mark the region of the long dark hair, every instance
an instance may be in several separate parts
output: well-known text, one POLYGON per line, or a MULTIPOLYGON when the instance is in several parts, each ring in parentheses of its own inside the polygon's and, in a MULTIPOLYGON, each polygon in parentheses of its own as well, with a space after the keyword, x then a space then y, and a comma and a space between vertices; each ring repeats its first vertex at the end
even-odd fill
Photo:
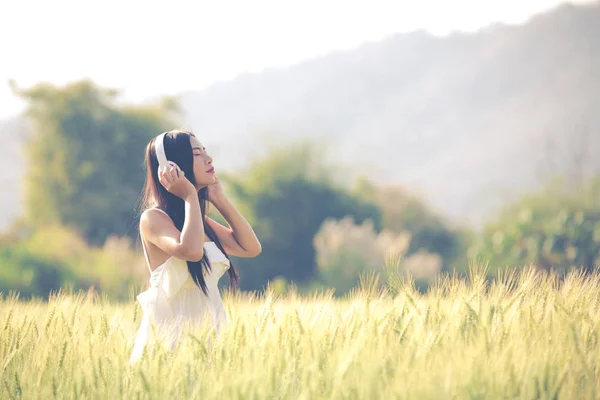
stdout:
MULTIPOLYGON (((158 171, 159 163, 156 155, 154 143, 156 138, 153 138, 146 147, 145 161, 147 172, 145 184, 142 196, 142 211, 151 208, 158 208, 164 211, 173 221, 178 230, 182 230, 185 218, 185 201, 167 191, 165 187, 159 182, 158 171)), ((190 138, 195 135, 191 131, 179 130, 174 130, 167 133, 164 137, 164 149, 168 160, 172 161, 177 164, 184 173, 186 178, 196 187, 196 182, 193 170, 193 153, 190 138)), ((230 286, 233 290, 238 287, 239 276, 230 259, 212 228, 206 222, 206 215, 208 204, 208 191, 206 187, 199 191, 199 199, 205 235, 216 244, 230 262, 228 273, 230 286)), ((207 288, 203 273, 211 270, 210 262, 205 251, 201 260, 197 262, 188 261, 187 264, 189 272, 197 285, 207 294, 207 288)))

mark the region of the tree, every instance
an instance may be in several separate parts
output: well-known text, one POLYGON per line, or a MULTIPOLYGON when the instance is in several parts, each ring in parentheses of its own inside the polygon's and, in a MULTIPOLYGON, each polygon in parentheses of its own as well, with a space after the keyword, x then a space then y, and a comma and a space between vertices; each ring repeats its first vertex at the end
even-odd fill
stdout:
POLYGON ((537 193, 525 197, 503 209, 497 218, 487 224, 479 241, 475 243, 469 251, 470 257, 481 259, 490 263, 490 272, 503 267, 519 267, 531 264, 547 270, 552 269, 562 273, 573 267, 580 268, 589 271, 600 265, 600 179, 585 182, 575 192, 565 192, 561 183, 551 186, 537 193))
POLYGON ((18 292, 21 298, 28 298, 32 296, 47 298, 50 291, 58 291, 65 280, 70 278, 68 270, 61 264, 58 265, 54 260, 49 260, 41 256, 24 251, 17 247, 8 247, 0 245, 0 262, 3 266, 0 269, 0 293, 8 294, 11 291, 18 292))
POLYGON ((375 205, 336 186, 330 178, 330 168, 324 165, 320 152, 310 142, 283 148, 275 148, 263 158, 255 162, 245 174, 235 177, 229 176, 225 179, 245 214, 251 221, 263 246, 263 252, 255 259, 239 259, 242 289, 259 290, 270 280, 278 276, 302 285, 314 279, 317 273, 315 251, 312 240, 323 222, 328 218, 340 219, 346 216, 351 216, 359 223, 370 218, 378 229, 380 225, 379 211, 375 205))
POLYGON ((60 223, 74 228, 93 244, 101 244, 110 234, 135 236, 134 206, 139 197, 144 179, 143 155, 145 146, 152 137, 171 126, 171 119, 177 111, 172 100, 168 99, 157 105, 131 107, 117 105, 118 91, 101 88, 90 81, 84 80, 61 87, 45 84, 39 84, 28 89, 18 89, 13 82, 13 91, 29 103, 27 114, 33 122, 33 130, 27 145, 28 166, 26 176, 25 213, 27 221, 33 225, 55 223, 60 223))

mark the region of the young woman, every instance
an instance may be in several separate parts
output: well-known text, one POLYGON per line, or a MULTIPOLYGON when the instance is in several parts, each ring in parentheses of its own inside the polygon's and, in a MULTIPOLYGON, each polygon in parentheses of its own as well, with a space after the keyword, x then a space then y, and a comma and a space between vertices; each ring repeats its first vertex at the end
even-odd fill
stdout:
POLYGON ((211 322, 217 332, 228 321, 218 288, 218 280, 227 270, 231 287, 237 287, 238 275, 228 256, 255 257, 261 252, 261 245, 250 225, 226 196, 213 167, 213 161, 195 135, 188 131, 174 130, 160 135, 151 140, 146 149, 147 176, 143 196, 143 212, 140 219, 140 233, 143 249, 150 272, 150 288, 136 297, 143 308, 144 314, 136 339, 130 362, 134 362, 142 356, 145 346, 155 339, 154 334, 159 333, 174 350, 182 324, 211 322), (223 215, 229 226, 224 226, 205 215, 209 202, 223 215))

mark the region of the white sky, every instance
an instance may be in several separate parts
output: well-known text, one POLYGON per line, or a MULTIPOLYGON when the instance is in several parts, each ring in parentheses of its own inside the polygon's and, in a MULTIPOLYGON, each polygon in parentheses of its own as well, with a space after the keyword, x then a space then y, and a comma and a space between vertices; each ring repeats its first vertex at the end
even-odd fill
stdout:
POLYGON ((123 89, 125 101, 139 101, 160 95, 204 88, 215 81, 232 79, 240 73, 288 65, 338 49, 350 49, 366 41, 379 40, 392 34, 418 29, 425 29, 435 34, 442 35, 454 30, 473 31, 492 22, 522 23, 533 14, 556 6, 561 0, 438 0, 278 0, 221 0, 203 1, 106 0, 98 1, 72 0, 0 0, 0 119, 16 114, 24 105, 12 95, 7 82, 13 78, 20 87, 27 87, 43 80, 59 84, 87 77, 104 86, 123 89))

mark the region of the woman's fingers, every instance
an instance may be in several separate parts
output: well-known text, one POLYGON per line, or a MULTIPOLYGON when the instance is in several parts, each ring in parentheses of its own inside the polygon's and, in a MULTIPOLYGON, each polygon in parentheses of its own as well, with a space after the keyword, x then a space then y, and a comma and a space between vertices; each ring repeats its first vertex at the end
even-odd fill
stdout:
POLYGON ((169 172, 170 171, 164 170, 166 169, 163 169, 159 170, 159 180, 165 187, 169 184, 171 184, 173 179, 172 178, 169 172))
POLYGON ((176 168, 172 166, 168 166, 170 167, 167 167, 167 172, 165 173, 169 176, 170 180, 170 181, 174 181, 177 177, 176 168))
POLYGON ((175 163, 169 162, 168 166, 161 167, 159 170, 159 180, 162 185, 168 190, 175 185, 181 180, 186 178, 184 173, 175 163))

